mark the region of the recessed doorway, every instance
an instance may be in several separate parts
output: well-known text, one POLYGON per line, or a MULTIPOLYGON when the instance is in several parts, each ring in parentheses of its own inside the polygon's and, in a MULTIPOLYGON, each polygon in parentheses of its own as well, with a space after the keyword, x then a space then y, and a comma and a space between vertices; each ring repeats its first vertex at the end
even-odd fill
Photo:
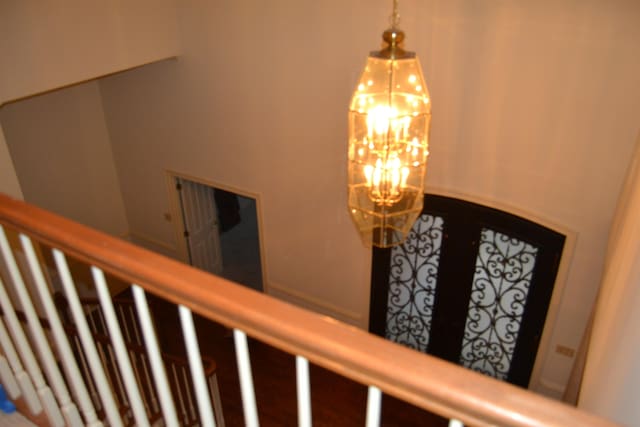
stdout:
POLYGON ((184 261, 195 267, 223 277, 263 293, 264 288, 259 221, 259 202, 256 195, 252 195, 169 172, 170 196, 178 246, 184 261))

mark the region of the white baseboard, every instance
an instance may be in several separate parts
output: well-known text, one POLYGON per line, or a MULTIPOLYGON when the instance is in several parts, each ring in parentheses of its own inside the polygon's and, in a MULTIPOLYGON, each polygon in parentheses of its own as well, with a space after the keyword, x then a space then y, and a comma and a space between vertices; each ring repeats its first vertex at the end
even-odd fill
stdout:
POLYGON ((167 243, 146 235, 136 232, 131 231, 123 236, 123 238, 133 243, 155 252, 169 257, 181 261, 181 259, 178 255, 177 248, 173 245, 167 243))
POLYGON ((322 314, 361 328, 366 329, 362 315, 346 309, 329 304, 317 298, 305 294, 297 290, 291 289, 283 285, 270 282, 268 286, 264 288, 268 290, 269 295, 291 303, 300 307, 310 310, 319 314, 322 314))
POLYGON ((541 378, 536 385, 532 386, 532 390, 547 397, 562 401, 565 389, 563 385, 541 378))

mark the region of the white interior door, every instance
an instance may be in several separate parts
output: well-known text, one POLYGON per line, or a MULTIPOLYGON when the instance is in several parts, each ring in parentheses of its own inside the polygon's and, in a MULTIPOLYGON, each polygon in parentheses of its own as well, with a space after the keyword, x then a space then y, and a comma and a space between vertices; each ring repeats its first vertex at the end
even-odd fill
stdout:
POLYGON ((217 210, 214 195, 214 189, 205 185, 180 178, 176 178, 185 226, 185 232, 191 265, 206 271, 217 274, 222 273, 222 255, 217 210))

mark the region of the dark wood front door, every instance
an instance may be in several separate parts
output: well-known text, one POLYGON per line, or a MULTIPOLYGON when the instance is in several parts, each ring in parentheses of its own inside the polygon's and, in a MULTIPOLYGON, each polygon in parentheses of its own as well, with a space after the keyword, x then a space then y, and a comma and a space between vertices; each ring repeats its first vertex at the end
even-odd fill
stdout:
POLYGON ((528 386, 554 285, 565 239, 564 235, 518 216, 502 211, 455 198, 425 194, 423 211, 404 244, 391 248, 373 250, 370 316, 370 331, 391 340, 523 387, 528 386))

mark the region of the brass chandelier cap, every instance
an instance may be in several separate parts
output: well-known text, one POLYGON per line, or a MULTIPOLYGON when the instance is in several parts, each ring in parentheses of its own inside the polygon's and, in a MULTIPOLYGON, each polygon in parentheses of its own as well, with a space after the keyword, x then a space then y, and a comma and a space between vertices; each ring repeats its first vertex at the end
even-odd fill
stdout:
POLYGON ((381 51, 372 51, 369 56, 384 59, 406 59, 415 57, 415 53, 404 50, 401 45, 405 38, 405 34, 403 31, 396 28, 391 28, 383 31, 382 38, 386 44, 381 51))

